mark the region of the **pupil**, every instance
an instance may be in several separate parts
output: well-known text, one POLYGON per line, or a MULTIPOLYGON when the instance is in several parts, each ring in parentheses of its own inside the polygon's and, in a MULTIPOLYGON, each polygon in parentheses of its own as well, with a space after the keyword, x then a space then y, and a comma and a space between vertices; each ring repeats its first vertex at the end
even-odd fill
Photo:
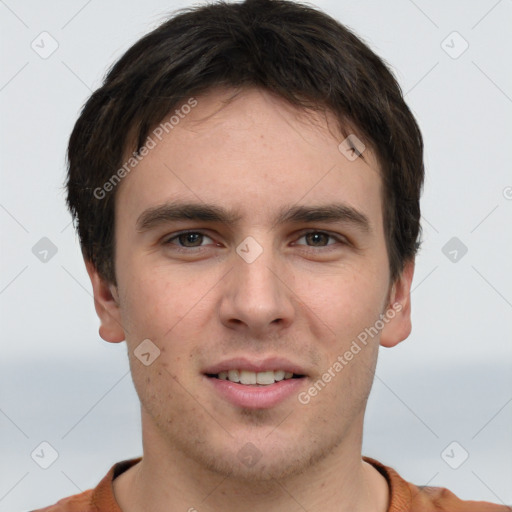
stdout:
POLYGON ((321 238, 319 241, 318 237, 325 237, 326 235, 322 233, 311 233, 306 236, 308 236, 310 241, 313 239, 313 243, 316 243, 321 242, 321 238))
POLYGON ((182 242, 184 239, 186 245, 188 243, 198 245, 194 243, 198 241, 200 241, 200 237, 203 236, 199 233, 187 233, 181 236, 185 238, 183 239, 182 237, 182 242))

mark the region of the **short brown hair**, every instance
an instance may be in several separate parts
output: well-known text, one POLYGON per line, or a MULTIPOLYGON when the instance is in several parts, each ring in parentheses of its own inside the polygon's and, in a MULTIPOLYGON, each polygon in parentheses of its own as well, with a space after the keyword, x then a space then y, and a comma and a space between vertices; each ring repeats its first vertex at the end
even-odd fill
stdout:
POLYGON ((203 93, 216 86, 238 87, 255 86, 271 92, 302 108, 327 109, 335 114, 343 135, 349 127, 375 152, 380 165, 383 183, 383 219, 392 280, 399 276, 406 261, 413 259, 420 245, 420 198, 424 175, 422 136, 414 117, 404 101, 400 86, 384 62, 360 39, 336 20, 312 7, 288 0, 247 0, 241 3, 220 2, 182 10, 134 44, 108 72, 102 86, 94 92, 83 108, 70 137, 68 152, 67 203, 76 224, 84 257, 92 262, 102 277, 115 284, 114 204, 116 188, 99 198, 95 191, 109 180, 121 165, 127 150, 139 152, 150 132, 178 104, 193 94, 203 93))

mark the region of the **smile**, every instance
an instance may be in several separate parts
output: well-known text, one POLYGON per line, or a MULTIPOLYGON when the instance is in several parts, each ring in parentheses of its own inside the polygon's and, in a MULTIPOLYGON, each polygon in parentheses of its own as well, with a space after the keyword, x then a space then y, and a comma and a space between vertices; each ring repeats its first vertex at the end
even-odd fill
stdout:
POLYGON ((222 371, 215 375, 208 375, 211 377, 215 377, 221 380, 227 380, 231 382, 238 383, 245 385, 270 385, 283 380, 301 377, 290 372, 283 370, 254 372, 249 370, 242 370, 232 369, 234 370, 222 371))

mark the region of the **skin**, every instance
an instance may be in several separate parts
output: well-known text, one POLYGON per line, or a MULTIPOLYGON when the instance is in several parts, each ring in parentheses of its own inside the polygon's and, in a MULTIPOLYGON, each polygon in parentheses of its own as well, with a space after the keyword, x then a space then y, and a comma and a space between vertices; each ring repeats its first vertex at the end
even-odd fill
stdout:
POLYGON ((115 343, 126 340, 134 383, 141 402, 144 460, 113 481, 116 498, 124 512, 151 511, 314 511, 386 511, 390 495, 384 478, 361 458, 363 420, 379 346, 392 347, 410 335, 410 289, 415 262, 408 262, 398 280, 391 282, 383 225, 380 168, 369 147, 352 162, 337 147, 344 138, 336 132, 333 114, 308 114, 259 89, 243 89, 233 99, 233 90, 213 90, 196 98, 199 104, 175 126, 120 184, 116 194, 115 257, 117 287, 103 280, 89 261, 85 263, 92 282, 102 339, 115 343), (281 355, 305 369, 302 392, 319 379, 365 328, 372 326, 394 304, 401 304, 401 311, 305 406, 293 395, 273 408, 253 410, 236 407, 218 395, 201 370, 230 356, 242 356, 257 359, 281 355), (137 219, 143 211, 170 200, 214 204, 238 211, 240 218, 236 223, 170 221, 142 233, 137 230, 137 219), (371 224, 368 233, 349 222, 275 223, 279 208, 294 205, 316 206, 340 201, 365 214, 371 224), (143 339, 150 339, 161 351, 157 360, 145 367, 133 353, 143 339), (237 246, 250 235, 264 251, 250 264, 236 253, 237 246), (236 455, 248 441, 258 449, 259 462, 248 468, 236 455), (183 230, 199 230, 206 236, 198 239, 168 239, 183 230), (327 232, 337 238, 305 236, 306 232, 327 232))

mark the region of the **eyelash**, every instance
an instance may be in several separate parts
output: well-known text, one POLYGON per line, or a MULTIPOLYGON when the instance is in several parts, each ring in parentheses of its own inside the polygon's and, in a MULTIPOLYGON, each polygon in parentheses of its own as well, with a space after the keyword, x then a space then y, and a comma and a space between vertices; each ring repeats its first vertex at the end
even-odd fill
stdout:
MULTIPOLYGON (((211 239, 212 238, 202 231, 193 230, 183 231, 173 235, 173 236, 164 240, 163 245, 175 245, 174 251, 191 253, 194 249, 196 253, 204 250, 205 246, 187 247, 177 245, 172 243, 175 240, 184 235, 191 234, 198 234, 211 239)), ((335 240, 340 244, 345 245, 349 245, 348 241, 342 236, 319 230, 310 230, 302 233, 299 239, 311 234, 321 234, 335 240)), ((334 246, 337 244, 328 244, 324 246, 310 246, 303 244, 299 244, 313 250, 318 249, 331 250, 329 246, 334 246)))

